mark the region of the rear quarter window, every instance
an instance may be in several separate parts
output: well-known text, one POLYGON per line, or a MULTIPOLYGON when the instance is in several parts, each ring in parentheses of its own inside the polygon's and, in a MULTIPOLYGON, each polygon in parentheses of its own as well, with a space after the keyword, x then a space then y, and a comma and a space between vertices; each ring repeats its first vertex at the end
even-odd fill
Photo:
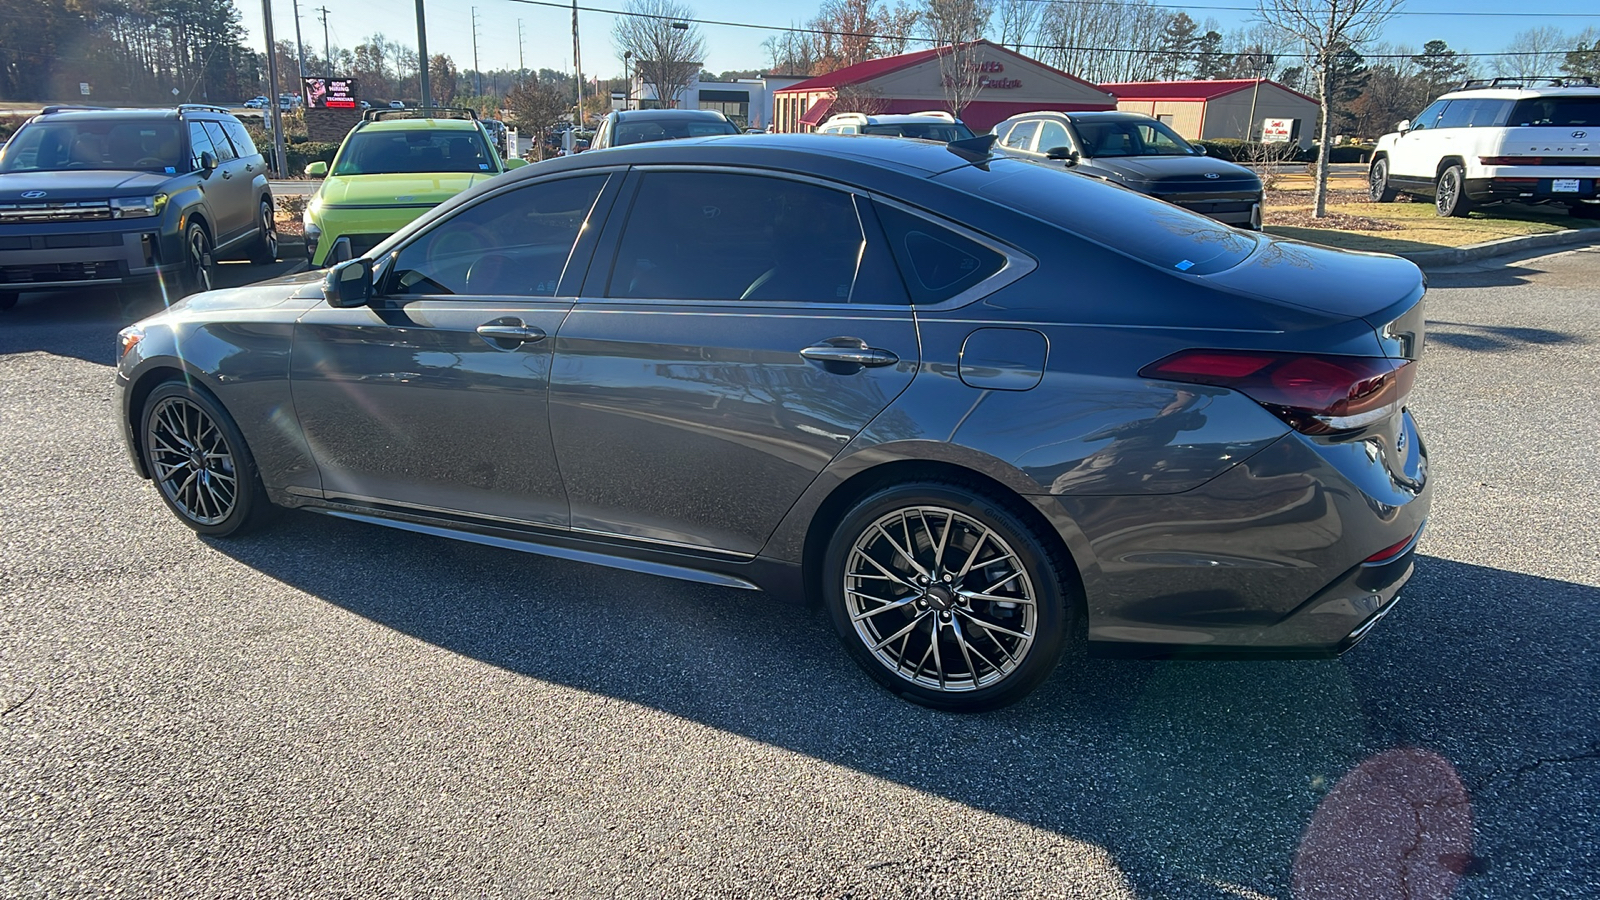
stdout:
POLYGON ((1507 122, 1510 126, 1549 126, 1560 127, 1583 126, 1600 126, 1600 97, 1549 97, 1526 99, 1517 101, 1507 122))

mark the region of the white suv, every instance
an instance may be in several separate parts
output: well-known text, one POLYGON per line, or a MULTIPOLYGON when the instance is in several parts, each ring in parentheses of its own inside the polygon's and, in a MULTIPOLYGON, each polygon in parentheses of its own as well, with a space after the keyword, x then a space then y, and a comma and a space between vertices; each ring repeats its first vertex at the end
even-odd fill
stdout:
POLYGON ((968 139, 974 136, 967 126, 948 112, 929 111, 903 115, 868 115, 860 113, 845 113, 832 116, 815 129, 818 134, 863 134, 888 135, 946 142, 968 139))
POLYGON ((1369 172, 1369 194, 1374 202, 1391 202, 1398 191, 1433 196, 1439 216, 1463 216, 1478 204, 1507 200, 1564 205, 1577 217, 1600 217, 1600 90, 1589 78, 1541 78, 1525 80, 1504 78, 1468 82, 1462 90, 1446 93, 1412 120, 1399 122, 1399 131, 1379 139, 1369 172))

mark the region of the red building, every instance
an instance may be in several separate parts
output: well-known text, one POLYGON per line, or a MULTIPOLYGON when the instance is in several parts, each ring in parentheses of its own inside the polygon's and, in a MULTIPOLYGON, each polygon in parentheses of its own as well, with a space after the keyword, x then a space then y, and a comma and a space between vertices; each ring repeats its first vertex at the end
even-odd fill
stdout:
MULTIPOLYGON (((896 56, 870 60, 804 81, 774 93, 773 130, 784 132, 810 131, 835 112, 856 111, 837 108, 839 92, 870 98, 871 113, 898 114, 949 109, 940 60, 941 47, 896 56)), ((1073 111, 1117 109, 1117 97, 1102 88, 987 41, 978 41, 973 65, 978 68, 983 86, 958 115, 974 132, 983 133, 1010 116, 1038 110, 1073 111)))

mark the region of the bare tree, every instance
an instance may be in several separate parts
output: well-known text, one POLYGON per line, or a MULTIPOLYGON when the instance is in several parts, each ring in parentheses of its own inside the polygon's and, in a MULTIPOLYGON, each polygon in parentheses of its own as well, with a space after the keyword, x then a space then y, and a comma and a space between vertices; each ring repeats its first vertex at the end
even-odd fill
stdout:
POLYGON ((998 16, 998 44, 1020 51, 1023 45, 1031 43, 1038 33, 1046 6, 1034 0, 999 0, 995 5, 995 12, 998 16))
POLYGON ((1258 15, 1260 19, 1298 40, 1308 51, 1308 62, 1315 74, 1320 107, 1319 146, 1315 172, 1314 217, 1323 218, 1327 216, 1327 184, 1334 112, 1333 105, 1335 70, 1342 52, 1355 49, 1375 37, 1382 25, 1397 13, 1403 0, 1258 0, 1258 15))
POLYGON ((641 83, 652 87, 662 107, 676 106, 678 96, 694 78, 705 55, 705 42, 698 26, 691 21, 695 14, 691 7, 669 0, 627 0, 624 15, 617 16, 613 29, 613 43, 619 59, 630 52, 641 83))
POLYGON ((833 113, 855 112, 870 116, 886 113, 889 107, 887 100, 881 92, 865 84, 844 84, 836 88, 834 99, 831 109, 833 113))
POLYGON ((991 0, 923 0, 921 23, 923 33, 933 42, 937 51, 943 91, 952 114, 959 118, 963 110, 982 91, 984 76, 980 69, 985 44, 980 43, 992 13, 991 0))
POLYGON ((1496 76, 1522 79, 1526 80, 1536 76, 1554 74, 1565 57, 1565 51, 1570 45, 1570 39, 1559 28, 1547 26, 1525 30, 1515 34, 1505 48, 1505 54, 1495 58, 1493 68, 1496 76))

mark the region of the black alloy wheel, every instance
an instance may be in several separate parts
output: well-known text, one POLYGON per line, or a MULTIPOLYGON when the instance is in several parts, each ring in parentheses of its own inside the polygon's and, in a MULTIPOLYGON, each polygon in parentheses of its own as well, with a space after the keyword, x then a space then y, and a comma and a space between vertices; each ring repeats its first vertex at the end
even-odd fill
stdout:
POLYGON ((1388 176, 1389 168, 1389 161, 1385 158, 1375 160, 1369 171, 1369 198, 1372 203, 1389 203, 1394 201, 1398 192, 1390 185, 1388 176))
POLYGON ((1441 217, 1464 217, 1470 212, 1471 204, 1465 193, 1464 172, 1461 166, 1450 166, 1440 174, 1436 185, 1435 202, 1437 215, 1441 217))
POLYGON ((225 537, 257 525, 270 510, 257 470, 237 426, 216 400, 203 390, 175 380, 158 386, 147 398, 140 421, 141 451, 148 471, 166 505, 191 529, 208 536, 225 537))
POLYGON ((185 232, 185 263, 183 291, 185 295, 212 290, 215 262, 210 237, 203 226, 198 223, 190 223, 185 232))
POLYGON ((269 200, 263 199, 260 205, 260 233, 252 246, 249 259, 253 265, 267 265, 277 261, 280 251, 273 204, 269 200))
POLYGON ((823 595, 836 631, 850 654, 870 676, 892 692, 921 705, 954 712, 977 712, 1005 706, 1025 696, 1053 672, 1061 656, 1077 604, 1063 592, 1062 580, 1070 561, 1040 538, 1018 514, 967 486, 942 483, 912 483, 884 489, 866 498, 842 519, 832 539, 823 564, 823 595))

